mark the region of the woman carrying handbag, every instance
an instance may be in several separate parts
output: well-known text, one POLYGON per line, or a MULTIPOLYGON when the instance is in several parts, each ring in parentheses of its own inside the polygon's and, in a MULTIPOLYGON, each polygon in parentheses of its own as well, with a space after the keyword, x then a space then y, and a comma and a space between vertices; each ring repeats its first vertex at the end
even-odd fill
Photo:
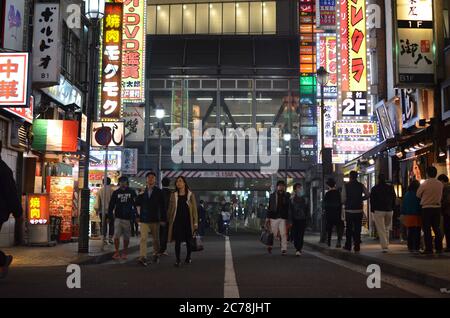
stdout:
POLYGON ((175 245, 176 261, 175 266, 180 267, 181 242, 186 242, 186 246, 187 252, 185 260, 185 264, 191 264, 191 241, 198 229, 198 215, 195 197, 193 193, 190 191, 185 178, 181 176, 177 178, 175 183, 176 187, 176 191, 171 196, 169 207, 169 227, 168 236, 169 242, 175 241, 175 245))

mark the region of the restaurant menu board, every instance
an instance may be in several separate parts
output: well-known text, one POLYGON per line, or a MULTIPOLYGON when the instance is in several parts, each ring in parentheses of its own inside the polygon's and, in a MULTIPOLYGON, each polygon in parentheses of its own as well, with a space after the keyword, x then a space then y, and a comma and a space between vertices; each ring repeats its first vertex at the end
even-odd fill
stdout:
POLYGON ((72 215, 73 201, 74 181, 72 177, 56 177, 49 176, 47 179, 47 187, 49 194, 50 201, 49 206, 50 215, 53 216, 61 217, 62 219, 60 237, 59 236, 60 241, 67 241, 71 239, 72 235, 72 215))
POLYGON ((91 221, 95 219, 96 219, 96 213, 94 209, 95 204, 96 202, 96 198, 97 194, 100 189, 100 187, 94 186, 90 186, 90 190, 89 205, 89 209, 91 217, 91 221))

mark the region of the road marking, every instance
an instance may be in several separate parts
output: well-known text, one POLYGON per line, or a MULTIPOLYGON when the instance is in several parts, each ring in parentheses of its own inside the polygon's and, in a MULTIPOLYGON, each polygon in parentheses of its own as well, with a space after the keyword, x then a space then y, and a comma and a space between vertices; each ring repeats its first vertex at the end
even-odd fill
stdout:
MULTIPOLYGON (((385 273, 381 273, 381 281, 388 284, 420 297, 429 298, 448 298, 448 295, 444 295, 438 291, 429 287, 425 286, 400 278, 385 273)), ((309 250, 304 252, 321 259, 343 267, 367 276, 366 267, 364 266, 358 265, 329 256, 323 254, 319 252, 309 250)))
POLYGON ((224 298, 239 298, 239 292, 235 274, 232 254, 230 242, 228 235, 225 238, 225 267, 224 290, 224 298))

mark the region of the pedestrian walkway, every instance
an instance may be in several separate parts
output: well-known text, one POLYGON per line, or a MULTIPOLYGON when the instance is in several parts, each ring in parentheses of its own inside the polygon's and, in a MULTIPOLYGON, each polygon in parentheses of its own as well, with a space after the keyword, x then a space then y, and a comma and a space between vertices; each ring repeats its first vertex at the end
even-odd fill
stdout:
POLYGON ((304 244, 327 255, 362 265, 377 264, 381 266, 381 271, 435 288, 448 288, 450 291, 450 253, 444 253, 440 255, 429 256, 421 255, 415 255, 408 252, 406 244, 396 241, 391 242, 388 253, 383 253, 377 238, 365 237, 362 238, 361 251, 357 253, 345 251, 341 248, 335 248, 336 244, 336 240, 332 240, 331 249, 324 244, 319 244, 319 234, 306 234, 304 244))
MULTIPOLYGON (((89 246, 90 249, 88 254, 78 254, 78 242, 68 243, 62 243, 52 247, 19 246, 10 248, 1 248, 5 253, 13 255, 14 258, 12 266, 16 267, 36 267, 59 266, 63 266, 69 264, 87 264, 100 263, 109 260, 112 256, 114 252, 114 245, 107 244, 102 251, 102 240, 94 240, 90 239, 89 246)), ((132 237, 130 241, 129 249, 131 253, 138 250, 140 238, 132 237)), ((123 243, 121 239, 121 250, 123 246, 123 243)))

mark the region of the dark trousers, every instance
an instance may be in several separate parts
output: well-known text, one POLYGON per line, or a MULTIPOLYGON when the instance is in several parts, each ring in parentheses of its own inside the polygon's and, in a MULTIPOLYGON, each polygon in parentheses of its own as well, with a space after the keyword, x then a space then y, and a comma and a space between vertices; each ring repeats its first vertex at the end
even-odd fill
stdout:
POLYGON ((345 245, 348 249, 352 247, 352 239, 354 245, 359 247, 359 246, 361 242, 361 231, 362 225, 363 213, 351 213, 345 212, 346 218, 346 241, 345 245))
POLYGON ((105 222, 104 226, 102 220, 102 216, 100 213, 100 228, 102 228, 102 236, 103 234, 106 238, 108 231, 108 225, 109 227, 109 238, 112 238, 114 234, 114 217, 111 217, 106 215, 105 218, 105 222))
POLYGON ((450 215, 444 215, 443 217, 444 227, 444 231, 446 242, 446 248, 449 249, 450 249, 450 215))
MULTIPOLYGON (((0 267, 2 267, 6 265, 6 256, 3 251, 0 250, 0 267)), ((2 224, 4 223, 0 223, 0 230, 1 232, 2 224)))
POLYGON ((327 219, 326 224, 327 236, 328 234, 327 240, 328 244, 331 244, 332 235, 333 227, 336 227, 337 237, 339 245, 340 244, 342 240, 344 229, 344 225, 342 220, 338 219, 327 219))
POLYGON ((292 226, 292 236, 294 243, 294 245, 297 251, 301 251, 303 247, 305 230, 307 225, 307 221, 305 220, 294 220, 292 226))
POLYGON ((441 209, 439 208, 422 208, 422 221, 424 236, 425 246, 425 250, 429 252, 433 251, 433 247, 432 234, 431 229, 433 229, 435 236, 435 249, 438 251, 442 251, 442 237, 440 229, 440 225, 441 209))
POLYGON ((421 227, 408 227, 407 230, 407 240, 408 250, 411 250, 418 251, 420 248, 421 230, 421 227))
POLYGON ((166 225, 162 225, 161 224, 159 233, 160 245, 160 253, 164 253, 165 252, 167 248, 168 234, 168 228, 167 223, 166 225))
POLYGON ((131 236, 134 237, 138 235, 139 224, 137 223, 135 219, 131 219, 133 220, 130 220, 131 230, 131 236))
MULTIPOLYGON (((180 262, 181 244, 183 241, 180 240, 176 240, 175 243, 175 248, 176 258, 177 262, 180 262)), ((190 259, 191 257, 191 252, 190 237, 189 237, 185 239, 186 243, 186 247, 187 251, 186 259, 190 259)))

